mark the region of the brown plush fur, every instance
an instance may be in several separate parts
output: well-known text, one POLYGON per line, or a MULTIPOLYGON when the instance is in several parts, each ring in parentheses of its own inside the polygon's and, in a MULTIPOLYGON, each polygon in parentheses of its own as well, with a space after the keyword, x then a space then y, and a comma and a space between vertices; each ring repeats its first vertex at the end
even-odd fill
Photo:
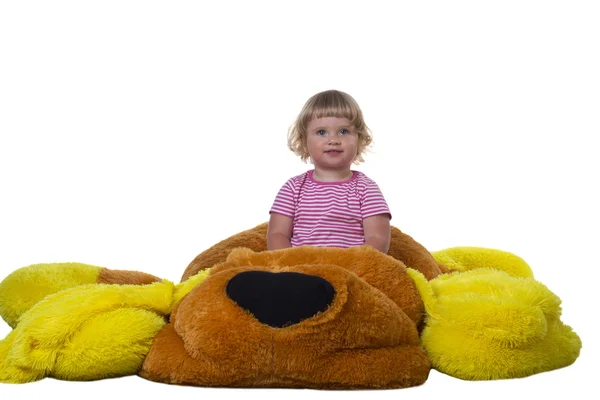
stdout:
POLYGON ((210 386, 257 387, 300 387, 340 389, 355 388, 396 388, 422 384, 428 377, 430 366, 424 350, 420 346, 415 322, 420 321, 422 304, 410 279, 401 263, 367 246, 351 249, 300 248, 258 253, 245 249, 234 251, 226 262, 215 267, 207 279, 197 286, 183 299, 172 313, 170 322, 158 334, 143 365, 140 375, 148 379, 170 383, 210 386), (226 286, 230 279, 240 272, 251 270, 275 272, 291 271, 322 277, 332 285, 336 292, 333 302, 327 310, 297 324, 282 328, 274 328, 260 322, 226 296, 226 286))
POLYGON ((397 228, 391 226, 391 235, 390 248, 387 254, 401 261, 407 266, 420 272, 429 280, 433 279, 443 273, 451 272, 444 265, 437 263, 427 249, 417 242, 410 236, 402 232, 397 228))
POLYGON ((199 254, 188 266, 184 272, 181 281, 183 282, 200 271, 214 266, 225 261, 233 248, 242 247, 248 248, 254 251, 262 251, 267 249, 266 238, 268 223, 264 223, 251 229, 240 232, 228 238, 223 240, 199 254))
POLYGON ((113 270, 105 268, 102 268, 97 279, 97 283, 106 284, 121 284, 144 285, 162 281, 161 279, 155 276, 143 272, 122 270, 113 270))
MULTIPOLYGON (((220 242, 201 253, 190 263, 183 274, 182 280, 183 282, 203 269, 210 268, 217 264, 224 262, 233 248, 242 247, 248 248, 257 252, 267 250, 266 238, 268 223, 263 223, 253 228, 234 235, 220 242)), ((405 234, 395 227, 392 227, 390 248, 388 252, 389 255, 403 262, 406 266, 418 270, 428 279, 432 279, 440 274, 449 271, 442 265, 437 263, 426 249, 411 237, 405 234)))

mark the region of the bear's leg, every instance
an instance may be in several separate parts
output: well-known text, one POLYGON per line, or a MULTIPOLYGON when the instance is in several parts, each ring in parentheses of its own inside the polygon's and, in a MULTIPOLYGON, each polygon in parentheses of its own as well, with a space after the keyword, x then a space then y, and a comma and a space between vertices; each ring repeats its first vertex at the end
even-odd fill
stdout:
POLYGON ((108 284, 147 284, 160 281, 160 279, 151 275, 134 271, 125 271, 113 270, 91 265, 79 263, 52 263, 48 264, 37 264, 17 269, 3 280, 0 284, 0 315, 14 330, 22 314, 47 296, 69 288, 82 285, 99 283, 108 284))
POLYGON ((529 265, 523 259, 516 255, 505 251, 490 248, 470 247, 455 247, 433 252, 432 254, 436 261, 443 264, 452 270, 463 272, 479 268, 489 268, 503 271, 512 276, 519 277, 533 277, 533 273, 529 265))
POLYGON ((83 285, 69 288, 47 296, 22 315, 18 325, 0 344, 0 381, 5 382, 19 383, 42 379, 47 376, 70 380, 89 380, 134 374, 139 370, 155 336, 165 323, 172 304, 174 286, 172 282, 164 281, 148 285, 83 285))

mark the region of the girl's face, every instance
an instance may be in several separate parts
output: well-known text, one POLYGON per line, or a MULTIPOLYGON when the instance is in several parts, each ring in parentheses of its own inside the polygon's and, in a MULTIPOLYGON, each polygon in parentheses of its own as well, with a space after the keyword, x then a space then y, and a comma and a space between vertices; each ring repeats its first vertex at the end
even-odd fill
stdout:
POLYGON ((338 170, 349 169, 357 154, 358 146, 358 135, 355 128, 347 118, 327 117, 310 120, 307 129, 307 146, 309 154, 315 166, 323 169, 338 170))

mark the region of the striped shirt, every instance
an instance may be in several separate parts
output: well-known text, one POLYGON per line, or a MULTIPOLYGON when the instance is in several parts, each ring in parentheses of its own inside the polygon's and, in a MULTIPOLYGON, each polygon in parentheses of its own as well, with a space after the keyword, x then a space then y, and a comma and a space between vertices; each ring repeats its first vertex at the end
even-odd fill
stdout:
POLYGON ((293 224, 291 243, 293 247, 306 245, 336 247, 345 248, 364 244, 363 220, 368 217, 381 214, 388 214, 391 220, 391 214, 387 204, 377 184, 360 171, 353 171, 353 176, 349 180, 338 182, 324 182, 314 181, 311 170, 287 180, 279 191, 269 213, 278 213, 292 218, 293 224))

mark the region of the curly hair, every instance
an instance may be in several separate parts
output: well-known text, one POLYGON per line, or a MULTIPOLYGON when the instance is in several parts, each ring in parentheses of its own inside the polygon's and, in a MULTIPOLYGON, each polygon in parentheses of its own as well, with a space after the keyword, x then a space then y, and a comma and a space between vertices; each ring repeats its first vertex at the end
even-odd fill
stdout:
POLYGON ((371 132, 364 121, 362 112, 358 104, 353 97, 346 93, 336 90, 327 90, 314 95, 306 102, 296 120, 290 127, 288 133, 288 147, 304 161, 306 162, 310 155, 308 151, 306 137, 308 124, 314 119, 329 117, 345 118, 349 120, 356 130, 358 137, 358 145, 357 154, 353 161, 355 165, 365 161, 362 156, 372 142, 372 137, 371 132))

